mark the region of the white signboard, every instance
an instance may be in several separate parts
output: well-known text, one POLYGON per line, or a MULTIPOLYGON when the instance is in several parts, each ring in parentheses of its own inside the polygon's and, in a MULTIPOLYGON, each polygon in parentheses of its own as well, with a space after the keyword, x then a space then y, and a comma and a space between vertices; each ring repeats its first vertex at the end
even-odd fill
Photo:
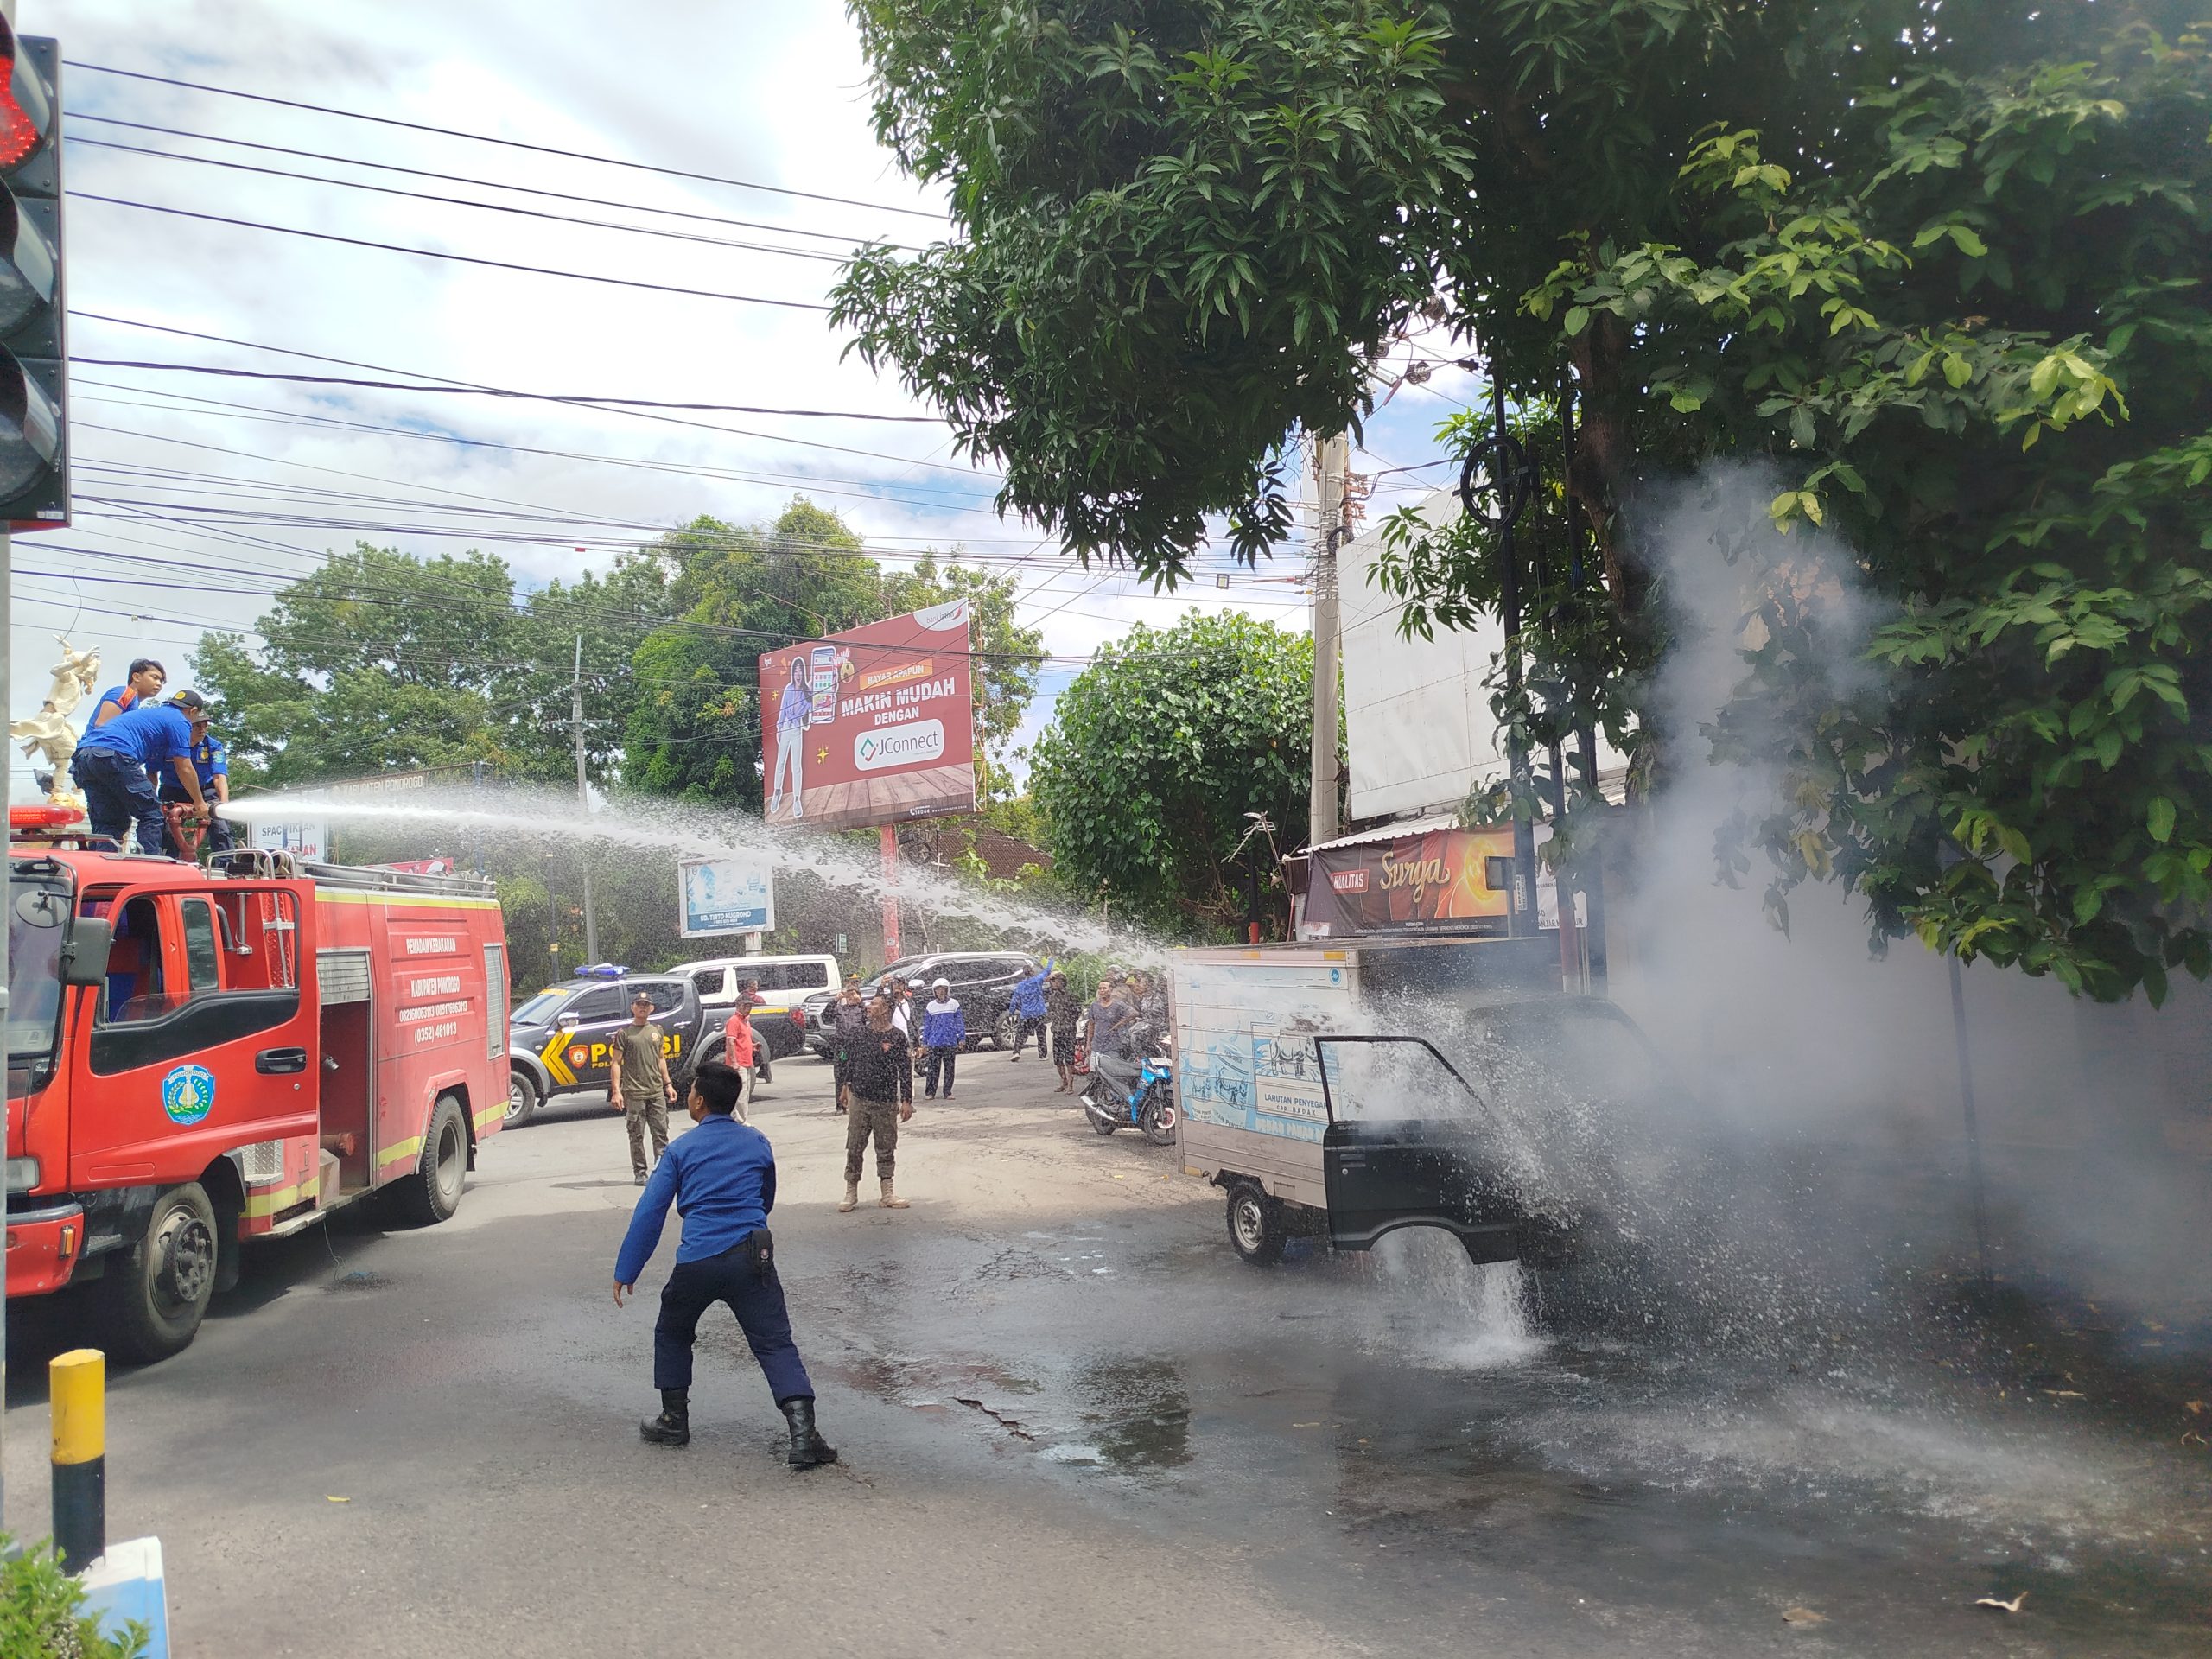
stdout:
POLYGON ((251 840, 242 840, 240 843, 264 849, 287 851, 302 861, 325 862, 331 861, 330 830, 327 821, 281 822, 257 820, 250 824, 251 840))
POLYGON ((771 931, 774 926, 772 871, 766 861, 733 854, 721 857, 686 859, 679 863, 679 931, 682 938, 771 931))

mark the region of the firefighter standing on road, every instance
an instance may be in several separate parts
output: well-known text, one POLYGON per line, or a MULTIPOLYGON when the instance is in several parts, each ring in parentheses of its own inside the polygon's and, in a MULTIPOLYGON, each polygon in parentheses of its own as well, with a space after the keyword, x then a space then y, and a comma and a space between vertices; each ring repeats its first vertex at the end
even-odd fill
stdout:
POLYGON ((626 1113, 635 1185, 645 1186, 650 1172, 644 1144, 650 1128, 654 1162, 659 1162, 669 1145, 668 1107, 677 1100, 663 1049, 664 1033, 650 1021, 653 1003, 642 990, 632 999, 631 1024, 613 1034, 609 1073, 611 1108, 626 1113))
POLYGON ((613 1299, 620 1308, 656 1250, 671 1199, 682 1216, 681 1238, 654 1332, 654 1380, 662 1397, 662 1413, 639 1425, 648 1442, 680 1446, 689 1442, 689 1395, 698 1320, 715 1300, 727 1304, 739 1322, 790 1427, 789 1465, 798 1471, 835 1462, 837 1455, 815 1427, 813 1389, 795 1344, 766 1221, 776 1195, 773 1152, 763 1134, 733 1119, 741 1082, 730 1067, 709 1061, 696 1067, 687 1109, 696 1128, 663 1157, 637 1206, 614 1267, 613 1299))

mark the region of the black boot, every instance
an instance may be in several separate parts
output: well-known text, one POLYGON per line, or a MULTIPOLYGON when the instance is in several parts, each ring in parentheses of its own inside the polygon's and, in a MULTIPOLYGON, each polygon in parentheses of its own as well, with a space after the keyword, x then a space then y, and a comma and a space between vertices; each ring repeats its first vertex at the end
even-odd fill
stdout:
POLYGON ((806 1397, 796 1397, 782 1403, 782 1409, 790 1425, 791 1442, 788 1455, 789 1465, 795 1470, 804 1470, 836 1462, 838 1455, 817 1430, 814 1419, 814 1401, 806 1397))
POLYGON ((657 1418, 640 1421, 640 1436, 648 1442, 678 1446, 688 1445, 690 1438, 688 1404, 688 1389, 664 1389, 660 1391, 664 1408, 657 1418))

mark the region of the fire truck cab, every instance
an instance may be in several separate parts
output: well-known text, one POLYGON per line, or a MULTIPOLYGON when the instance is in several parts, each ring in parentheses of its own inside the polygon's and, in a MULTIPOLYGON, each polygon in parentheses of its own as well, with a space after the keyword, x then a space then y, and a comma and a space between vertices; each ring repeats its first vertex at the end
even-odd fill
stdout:
POLYGON ((499 1130, 505 1107, 507 971, 500 913, 486 882, 293 861, 283 853, 237 851, 211 872, 171 859, 124 855, 56 823, 47 808, 12 808, 8 897, 6 1291, 13 1298, 85 1285, 112 1354, 144 1362, 169 1356, 192 1341, 214 1293, 236 1281, 243 1243, 294 1232, 378 1191, 412 1220, 435 1224, 454 1212, 482 1136, 499 1130))

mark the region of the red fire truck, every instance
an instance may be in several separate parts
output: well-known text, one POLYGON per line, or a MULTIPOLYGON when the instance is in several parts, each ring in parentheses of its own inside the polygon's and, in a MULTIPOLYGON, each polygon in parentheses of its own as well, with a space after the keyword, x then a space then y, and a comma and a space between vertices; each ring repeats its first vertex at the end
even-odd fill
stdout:
POLYGON ((372 1192, 419 1223, 454 1214, 481 1138, 499 1129, 506 1103, 507 971, 501 916, 488 885, 468 878, 296 864, 284 853, 234 851, 212 872, 170 859, 122 855, 74 832, 58 808, 10 809, 5 1253, 7 1295, 39 1295, 84 1283, 112 1353, 142 1361, 168 1357, 192 1341, 213 1294, 235 1283, 243 1243, 292 1233, 372 1192))

